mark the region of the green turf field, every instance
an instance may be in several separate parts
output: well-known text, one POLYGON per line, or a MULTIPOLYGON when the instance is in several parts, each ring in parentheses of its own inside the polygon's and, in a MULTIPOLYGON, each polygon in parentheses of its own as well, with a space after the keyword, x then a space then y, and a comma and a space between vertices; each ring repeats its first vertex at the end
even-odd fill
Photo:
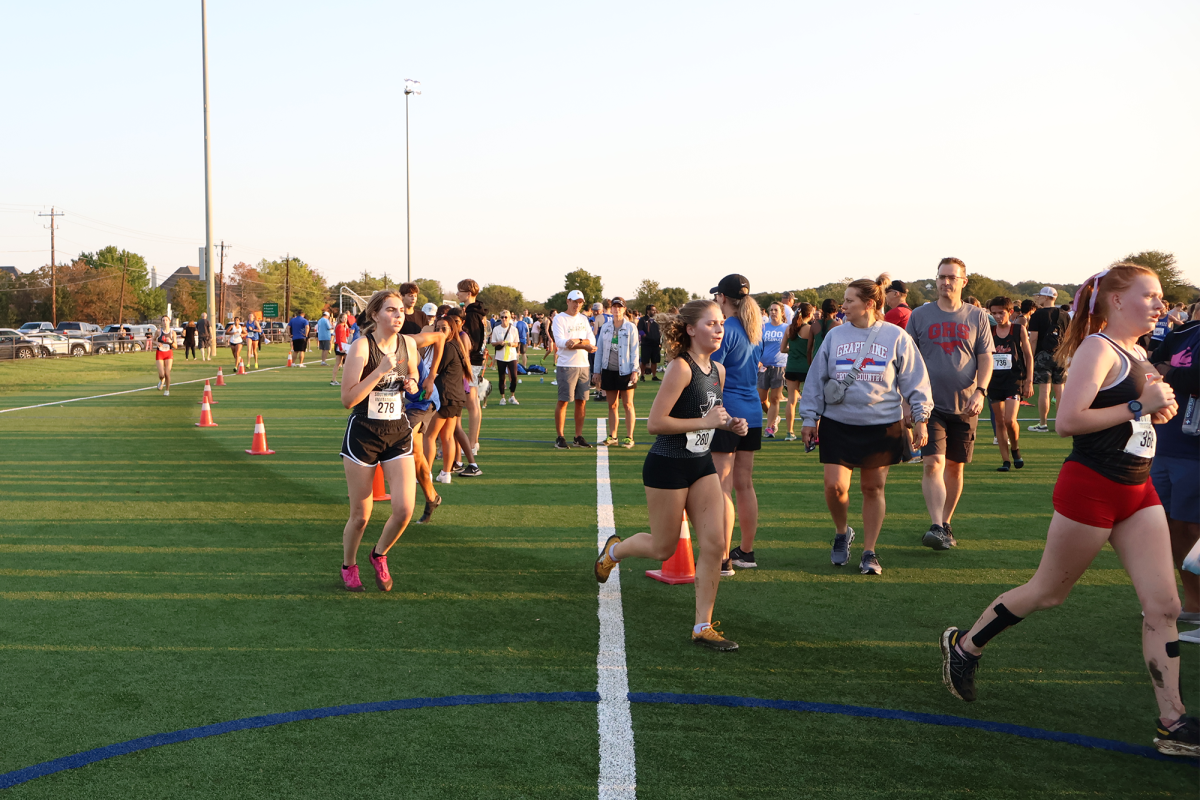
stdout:
MULTIPOLYGON (((176 386, 169 399, 150 391, 0 414, 4 487, 0 531, 0 773, 140 737, 264 714, 411 698, 534 692, 597 691, 596 451, 552 450, 553 387, 526 376, 519 408, 490 405, 481 436, 481 479, 455 478, 431 526, 411 526, 389 555, 396 590, 350 595, 339 588, 340 540, 347 509, 338 447, 346 415, 323 367, 235 376, 216 392, 215 429, 198 429, 200 384, 176 386), (263 414, 274 457, 248 456, 255 414, 263 414)), ((870 579, 829 565, 830 527, 816 458, 797 443, 766 442, 755 473, 763 519, 755 552, 762 567, 722 580, 715 617, 742 648, 736 655, 700 651, 688 642, 693 589, 656 584, 641 574, 658 564, 625 562, 621 576, 630 691, 795 700, 952 715, 1150 745, 1156 711, 1141 655, 1138 601, 1114 554, 1106 549, 1063 608, 1033 617, 992 644, 981 668, 979 702, 957 702, 941 685, 937 637, 948 624, 968 625, 996 593, 1027 578, 1036 566, 1049 515, 1052 483, 1068 445, 1054 436, 1024 434, 1025 471, 999 475, 986 421, 955 527, 958 550, 937 554, 917 544, 927 525, 916 466, 893 468, 880 552, 884 576, 870 579)), ((149 749, 23 783, 6 792, 14 798, 241 797, 596 797, 599 762, 595 703, 563 702, 401 710, 290 723, 149 749)), ((979 730, 771 709, 634 703, 632 710, 640 798, 817 797, 1196 797, 1197 767, 979 730)), ((0 409, 152 386, 154 366, 147 355, 0 364, 0 409)), ((641 422, 636 450, 612 449, 610 471, 618 533, 628 535, 647 525, 640 470, 649 439, 641 422)), ((1184 701, 1200 707, 1196 647, 1184 645, 1184 701)), ((176 382, 211 375, 209 366, 177 359, 176 382)), ((376 508, 364 545, 376 539, 387 509, 376 508)), ((637 396, 644 417, 656 385, 646 384, 637 396)), ((591 403, 587 433, 593 439, 600 403, 591 403)))

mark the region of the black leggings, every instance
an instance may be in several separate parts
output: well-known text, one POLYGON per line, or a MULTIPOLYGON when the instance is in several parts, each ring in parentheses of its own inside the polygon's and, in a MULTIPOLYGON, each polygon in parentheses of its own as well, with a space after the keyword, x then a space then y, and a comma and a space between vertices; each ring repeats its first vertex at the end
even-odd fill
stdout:
POLYGON ((185 342, 184 346, 185 348, 185 361, 187 358, 189 352, 194 360, 197 358, 196 353, 196 344, 190 344, 185 342))
POLYGON ((503 361, 497 360, 496 363, 499 375, 499 390, 502 397, 505 393, 505 379, 506 373, 511 382, 511 393, 515 395, 517 387, 517 361, 503 361))

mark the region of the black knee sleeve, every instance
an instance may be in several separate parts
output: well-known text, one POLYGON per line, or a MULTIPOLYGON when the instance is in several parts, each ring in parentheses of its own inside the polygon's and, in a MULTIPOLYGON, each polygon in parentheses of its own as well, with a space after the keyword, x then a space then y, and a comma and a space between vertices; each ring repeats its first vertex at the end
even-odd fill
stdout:
POLYGON ((978 633, 973 636, 971 640, 975 647, 982 649, 991 639, 1007 628, 1020 622, 1023 619, 1011 613, 1002 603, 998 603, 993 609, 997 616, 978 633))
POLYGON ((1166 654, 1168 658, 1180 658, 1180 642, 1176 640, 1167 642, 1165 646, 1166 654))

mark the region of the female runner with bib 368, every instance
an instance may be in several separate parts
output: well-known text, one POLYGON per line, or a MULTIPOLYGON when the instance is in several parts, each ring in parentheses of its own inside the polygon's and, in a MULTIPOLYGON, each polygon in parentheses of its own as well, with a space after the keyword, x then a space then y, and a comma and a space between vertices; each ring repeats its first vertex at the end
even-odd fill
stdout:
POLYGON ((377 465, 381 465, 391 494, 391 513, 369 558, 379 590, 390 591, 393 585, 386 559, 387 552, 400 537, 411 517, 415 504, 415 473, 412 430, 403 408, 403 392, 418 392, 418 357, 412 339, 399 333, 405 317, 401 295, 392 289, 374 293, 358 321, 363 335, 351 344, 347 353, 340 396, 345 407, 351 409, 341 450, 349 492, 350 514, 344 530, 342 576, 346 590, 363 592, 356 560, 358 547, 373 510, 373 480, 377 465))
POLYGON ((605 582, 616 564, 628 556, 665 561, 675 553, 685 509, 694 526, 700 550, 696 566, 696 606, 692 642, 719 651, 735 651, 739 646, 722 635, 711 621, 725 547, 725 500, 710 450, 713 433, 719 428, 745 437, 748 425, 745 419, 731 417, 721 404, 725 367, 710 360, 723 338, 724 317, 715 301, 697 300, 686 303, 677 315, 658 315, 664 346, 672 357, 648 417, 647 431, 657 437, 644 463, 643 472, 651 532, 638 533, 624 541, 614 535, 608 539, 594 566, 597 580, 605 582))
POLYGON ((1060 605, 1107 541, 1115 549, 1135 589, 1143 610, 1142 647, 1159 711, 1154 745, 1165 755, 1200 756, 1197 719, 1186 715, 1180 692, 1180 647, 1175 623, 1181 608, 1175 580, 1167 518, 1149 475, 1156 444, 1154 426, 1170 420, 1178 409, 1172 389, 1163 382, 1136 343, 1166 311, 1157 274, 1142 266, 1119 263, 1084 282, 1075 298, 1072 321, 1055 355, 1061 364, 1072 359, 1057 415, 1057 432, 1073 438, 1073 449, 1061 469, 1053 493, 1054 508, 1040 565, 1030 582, 1001 594, 966 633, 952 626, 942 634, 943 680, 953 695, 968 701, 975 700, 975 672, 985 643, 1033 612, 1060 605))

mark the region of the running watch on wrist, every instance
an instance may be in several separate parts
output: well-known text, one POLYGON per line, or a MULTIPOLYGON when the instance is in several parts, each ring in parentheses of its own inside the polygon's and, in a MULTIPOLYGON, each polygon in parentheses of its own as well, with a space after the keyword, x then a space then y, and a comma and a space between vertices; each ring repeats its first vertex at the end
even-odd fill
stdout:
POLYGON ((1143 405, 1137 400, 1132 400, 1127 403, 1128 408, 1133 414, 1135 419, 1142 417, 1143 405))

